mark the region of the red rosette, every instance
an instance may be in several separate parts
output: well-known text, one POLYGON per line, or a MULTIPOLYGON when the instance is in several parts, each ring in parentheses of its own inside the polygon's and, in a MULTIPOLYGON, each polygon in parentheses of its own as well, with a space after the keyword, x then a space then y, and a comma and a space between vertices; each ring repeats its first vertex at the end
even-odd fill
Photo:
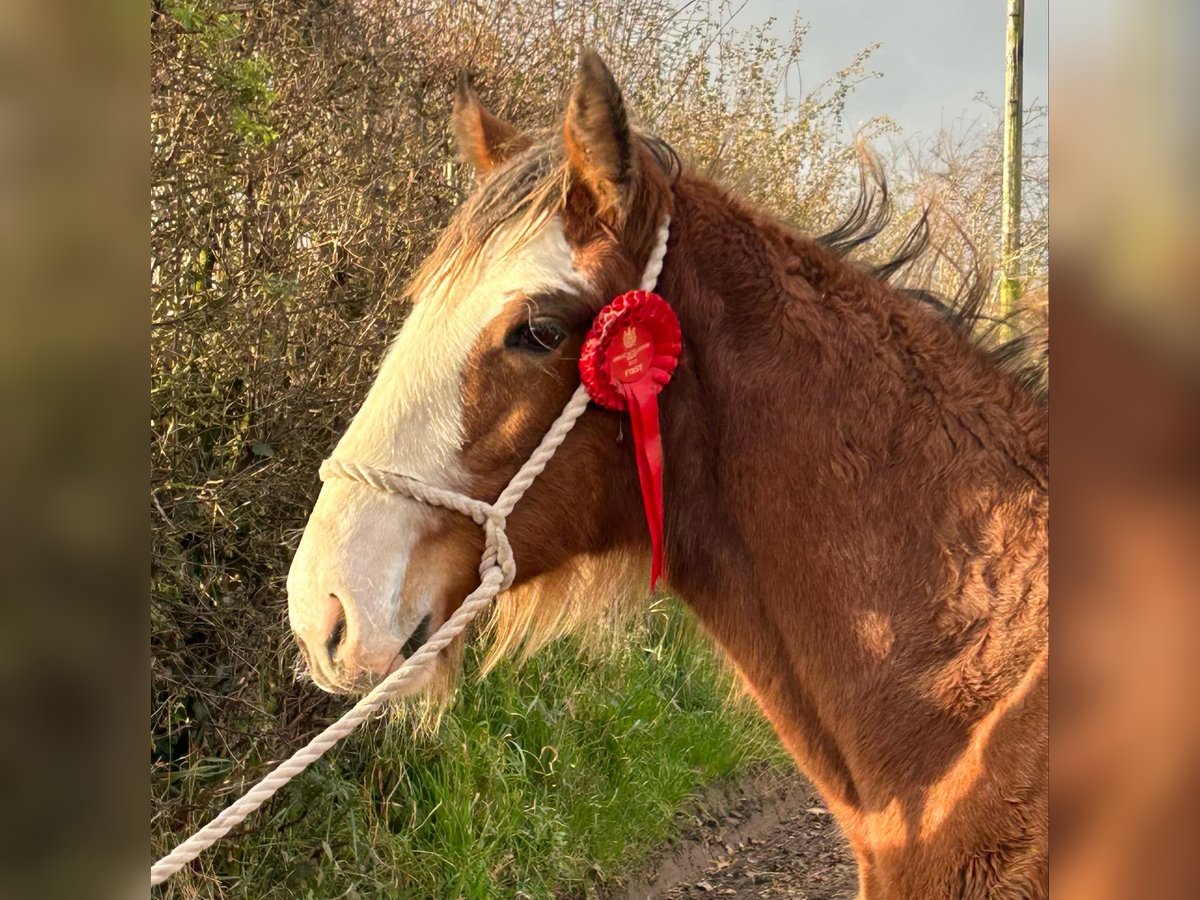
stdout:
POLYGON ((609 303, 596 317, 582 347, 579 366, 582 380, 592 400, 608 409, 630 413, 642 498, 652 542, 651 591, 655 585, 663 568, 663 501, 662 480, 663 456, 656 397, 670 379, 676 367, 681 349, 681 330, 675 313, 665 299, 651 292, 638 290, 626 293, 609 303))
POLYGON ((667 301, 655 293, 638 290, 617 297, 598 313, 583 343, 579 366, 583 383, 593 401, 606 408, 626 412, 629 407, 624 385, 648 379, 656 395, 670 379, 676 367, 681 349, 681 330, 675 312, 667 301))

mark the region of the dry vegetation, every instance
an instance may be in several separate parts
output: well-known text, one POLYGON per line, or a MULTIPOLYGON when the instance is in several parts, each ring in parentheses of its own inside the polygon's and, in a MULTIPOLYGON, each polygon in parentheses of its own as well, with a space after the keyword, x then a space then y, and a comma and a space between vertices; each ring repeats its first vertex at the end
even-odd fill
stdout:
MULTIPOLYGON (((152 13, 151 365, 152 369, 152 801, 156 848, 218 806, 224 797, 344 706, 293 680, 294 655, 285 625, 284 576, 301 525, 316 493, 316 469, 367 389, 382 348, 403 320, 402 287, 469 188, 469 175, 455 162, 447 117, 457 71, 468 67, 494 111, 520 124, 544 126, 557 120, 581 43, 595 45, 609 61, 646 127, 667 139, 689 161, 787 218, 815 231, 841 216, 855 181, 853 140, 840 121, 844 97, 870 72, 869 46, 828 83, 800 96, 790 94, 806 29, 797 22, 790 43, 780 44, 765 28, 731 28, 729 7, 650 0, 581 4, 426 0, 282 0, 248 3, 237 0, 155 1, 152 13)), ((893 245, 916 215, 917 195, 940 199, 934 234, 946 251, 926 274, 945 290, 976 251, 985 261, 994 257, 999 188, 994 127, 986 126, 901 160, 896 195, 901 203, 893 245)), ((1046 268, 1044 182, 1033 154, 1030 272, 1046 268)), ((895 133, 883 120, 868 128, 868 139, 895 133)), ((382 749, 398 756, 410 750, 398 739, 382 749)))

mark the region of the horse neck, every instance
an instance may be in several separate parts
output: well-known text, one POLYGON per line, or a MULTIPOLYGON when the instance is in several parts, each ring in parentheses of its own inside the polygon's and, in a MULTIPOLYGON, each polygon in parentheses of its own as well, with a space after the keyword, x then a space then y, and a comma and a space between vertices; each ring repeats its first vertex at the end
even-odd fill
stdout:
POLYGON ((940 760, 916 761, 912 746, 935 758, 960 750, 970 728, 1016 683, 1044 644, 1044 609, 1024 584, 1044 575, 1046 433, 1043 409, 937 315, 829 251, 730 201, 706 183, 685 180, 679 185, 673 239, 661 287, 679 312, 685 343, 684 359, 663 400, 669 581, 729 654, 788 745, 819 785, 848 805, 860 803, 873 782, 890 792, 916 768, 937 769, 940 760), (976 659, 986 690, 953 675, 955 663, 976 644, 982 629, 1005 660, 990 652, 976 659), (888 740, 871 742, 864 721, 888 722, 888 740))

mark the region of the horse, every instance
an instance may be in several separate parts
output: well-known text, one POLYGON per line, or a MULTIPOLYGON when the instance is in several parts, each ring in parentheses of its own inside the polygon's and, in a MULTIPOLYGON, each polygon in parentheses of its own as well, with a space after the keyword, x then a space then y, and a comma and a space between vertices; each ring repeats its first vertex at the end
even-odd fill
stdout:
MULTIPOLYGON (((1048 401, 1036 377, 965 327, 979 314, 934 302, 927 292, 900 289, 847 253, 875 229, 861 209, 825 239, 803 236, 682 165, 667 144, 632 126, 620 89, 599 55, 585 50, 560 129, 524 132, 490 113, 466 78, 456 88, 452 120, 459 147, 478 183, 411 284, 412 309, 334 454, 480 499, 494 499, 535 447, 579 384, 580 347, 598 309, 636 285, 666 217, 670 236, 657 289, 677 314, 683 343, 674 378, 661 394, 666 585, 701 621, 838 822, 857 860, 860 898, 1043 898, 1048 891, 1048 401)), ((465 517, 335 478, 323 484, 288 574, 289 620, 314 681, 329 692, 367 690, 422 645, 474 587, 482 537, 465 517)), ((592 405, 507 520, 517 579, 493 611, 494 652, 526 651, 603 618, 601 597, 645 595, 650 549, 627 417, 592 405)), ((450 651, 438 659, 447 672, 455 665, 450 651)))

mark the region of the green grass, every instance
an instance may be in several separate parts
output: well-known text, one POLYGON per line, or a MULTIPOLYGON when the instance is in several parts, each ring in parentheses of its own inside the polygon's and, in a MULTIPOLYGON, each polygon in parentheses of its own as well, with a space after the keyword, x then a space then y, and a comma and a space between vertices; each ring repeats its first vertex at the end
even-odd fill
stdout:
POLYGON ((782 758, 771 730, 747 701, 735 699, 728 673, 679 610, 634 630, 620 650, 584 653, 570 640, 558 643, 522 665, 502 665, 481 681, 473 673, 473 657, 458 700, 433 733, 417 731, 401 717, 365 726, 292 784, 242 830, 209 852, 198 872, 177 875, 167 896, 330 897, 492 897, 582 895, 590 882, 632 869, 671 832, 673 814, 703 785, 735 775, 757 760, 782 758))

